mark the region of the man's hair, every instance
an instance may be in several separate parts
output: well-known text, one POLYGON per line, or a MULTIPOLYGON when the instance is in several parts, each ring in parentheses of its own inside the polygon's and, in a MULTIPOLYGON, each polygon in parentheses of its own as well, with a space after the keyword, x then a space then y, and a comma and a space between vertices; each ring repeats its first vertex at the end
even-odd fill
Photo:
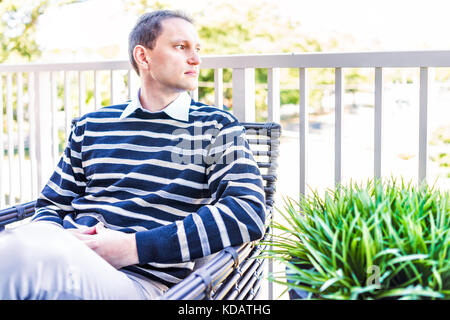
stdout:
POLYGON ((170 18, 178 18, 183 19, 193 24, 194 23, 192 19, 184 13, 180 11, 164 10, 160 10, 146 13, 139 18, 136 24, 130 33, 129 38, 129 54, 130 62, 139 76, 139 70, 133 55, 133 51, 136 45, 140 45, 153 50, 156 40, 162 31, 162 27, 161 22, 170 18))

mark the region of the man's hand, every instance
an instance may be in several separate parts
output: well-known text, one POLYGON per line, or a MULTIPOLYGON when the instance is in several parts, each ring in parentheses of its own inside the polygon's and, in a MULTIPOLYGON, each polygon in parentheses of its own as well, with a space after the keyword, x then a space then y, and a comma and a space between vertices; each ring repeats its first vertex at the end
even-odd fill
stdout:
POLYGON ((83 229, 68 229, 73 235, 85 243, 90 248, 93 250, 109 263, 116 268, 119 269, 126 266, 139 263, 135 235, 109 229, 105 228, 101 222, 92 227, 87 227, 83 229))

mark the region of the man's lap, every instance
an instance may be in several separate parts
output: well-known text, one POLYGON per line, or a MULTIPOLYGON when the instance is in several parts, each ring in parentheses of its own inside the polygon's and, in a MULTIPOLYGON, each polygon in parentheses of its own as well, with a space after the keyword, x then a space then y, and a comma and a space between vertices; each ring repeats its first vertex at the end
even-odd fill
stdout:
POLYGON ((143 286, 143 281, 114 268, 107 262, 69 232, 58 226, 47 222, 34 222, 12 229, 6 229, 0 233, 0 298, 5 299, 151 299, 161 294, 159 289, 147 283, 143 286))

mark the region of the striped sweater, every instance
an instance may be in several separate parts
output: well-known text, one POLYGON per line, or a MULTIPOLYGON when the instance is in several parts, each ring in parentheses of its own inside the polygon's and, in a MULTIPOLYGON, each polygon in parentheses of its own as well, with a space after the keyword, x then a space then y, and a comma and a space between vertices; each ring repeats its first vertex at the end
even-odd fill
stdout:
POLYGON ((139 107, 130 114, 128 104, 109 106, 82 116, 72 130, 67 142, 67 146, 52 176, 38 197, 33 221, 47 220, 67 228, 95 225, 100 220, 108 228, 129 233, 136 233, 139 264, 124 268, 170 286, 182 280, 194 268, 193 260, 216 252, 224 248, 261 238, 264 232, 265 204, 261 175, 244 136, 244 130, 235 117, 227 112, 189 99, 186 109, 186 121, 174 118, 164 112, 151 113, 139 107))

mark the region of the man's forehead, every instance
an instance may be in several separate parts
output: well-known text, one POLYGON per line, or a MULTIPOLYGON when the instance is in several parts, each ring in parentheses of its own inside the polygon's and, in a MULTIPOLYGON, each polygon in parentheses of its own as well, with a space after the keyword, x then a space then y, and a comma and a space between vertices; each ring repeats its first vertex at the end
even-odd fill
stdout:
POLYGON ((195 26, 190 22, 180 18, 171 18, 163 20, 161 23, 162 29, 161 35, 165 36, 169 36, 173 38, 178 38, 186 40, 190 40, 195 39, 197 42, 199 39, 195 26), (184 39, 187 37, 192 39, 184 39))

